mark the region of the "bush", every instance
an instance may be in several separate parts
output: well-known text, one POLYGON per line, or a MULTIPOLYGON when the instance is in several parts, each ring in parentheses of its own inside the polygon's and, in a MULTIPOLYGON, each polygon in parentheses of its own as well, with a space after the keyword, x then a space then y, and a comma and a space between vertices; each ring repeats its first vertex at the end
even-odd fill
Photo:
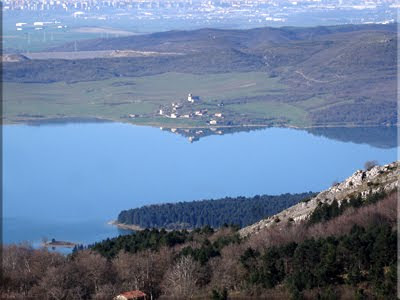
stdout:
POLYGON ((376 160, 372 160, 370 161, 366 161, 364 165, 365 170, 367 171, 378 165, 378 162, 376 160))

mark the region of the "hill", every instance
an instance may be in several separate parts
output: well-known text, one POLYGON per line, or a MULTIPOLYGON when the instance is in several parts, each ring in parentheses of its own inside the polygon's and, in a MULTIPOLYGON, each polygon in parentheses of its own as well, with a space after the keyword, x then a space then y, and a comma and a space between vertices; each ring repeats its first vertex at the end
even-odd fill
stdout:
POLYGON ((396 33, 396 24, 381 25, 375 24, 368 24, 366 25, 350 25, 330 26, 308 27, 280 27, 282 28, 269 27, 241 30, 218 29, 208 28, 186 31, 185 30, 179 31, 178 30, 155 33, 146 35, 138 35, 115 38, 104 39, 84 40, 76 42, 72 42, 49 50, 54 51, 75 51, 75 49, 82 51, 109 50, 122 49, 131 50, 192 53, 190 52, 212 49, 260 49, 275 44, 280 44, 292 41, 309 41, 319 39, 330 35, 352 33, 361 33, 365 31, 383 31, 396 33))
MULTIPOLYGON (((123 110, 130 110, 125 116, 118 113, 107 114, 107 107, 101 107, 100 115, 89 105, 85 117, 94 117, 122 121, 129 114, 143 115, 143 117, 129 122, 179 127, 185 124, 189 127, 208 124, 211 119, 207 118, 198 122, 190 118, 182 121, 180 116, 174 121, 159 118, 156 107, 162 106, 165 110, 170 109, 172 102, 186 103, 183 98, 197 86, 187 85, 185 93, 179 92, 172 98, 165 86, 158 86, 157 77, 169 76, 170 86, 182 87, 182 83, 174 74, 190 78, 195 76, 207 78, 223 74, 235 78, 239 72, 242 79, 236 83, 236 89, 242 90, 233 95, 222 85, 217 88, 217 92, 208 95, 197 109, 212 109, 224 112, 226 116, 221 125, 313 126, 393 126, 397 124, 396 80, 397 76, 397 43, 396 24, 383 25, 351 25, 305 28, 286 27, 278 28, 261 28, 246 30, 226 30, 208 29, 164 32, 147 35, 80 41, 76 45, 81 54, 72 55, 75 43, 52 49, 45 53, 35 55, 41 59, 26 59, 3 64, 3 79, 6 88, 18 91, 6 100, 5 118, 12 122, 27 121, 26 115, 41 115, 45 118, 55 118, 63 113, 66 104, 70 107, 67 117, 78 117, 79 105, 69 98, 57 99, 58 106, 44 115, 30 104, 43 103, 35 98, 27 100, 17 92, 24 89, 19 84, 29 83, 29 89, 44 91, 40 84, 48 84, 50 90, 56 88, 58 93, 68 93, 71 86, 83 83, 87 86, 79 91, 92 90, 92 86, 101 81, 105 87, 109 81, 126 79, 134 82, 147 79, 156 81, 152 83, 162 95, 154 99, 149 91, 137 94, 134 88, 122 94, 110 87, 102 94, 112 94, 123 98, 123 103, 144 102, 150 108, 143 114, 139 108, 125 106, 123 110), (258 73, 263 82, 242 80, 247 73, 258 73), (60 53, 69 59, 44 59, 52 53, 60 53), (216 107, 223 101, 224 107, 216 107), (68 83, 64 88, 60 82, 68 83), (26 103, 29 109, 20 103, 26 103)), ((71 98, 79 98, 79 104, 87 105, 90 101, 80 95, 71 98)), ((208 89, 200 88, 199 95, 207 94, 208 89)), ((188 106, 182 115, 192 112, 188 106)), ((115 98, 116 103, 122 102, 115 98)))
POLYGON ((344 181, 334 185, 327 190, 321 192, 313 198, 295 205, 275 215, 240 230, 240 234, 244 236, 251 235, 267 230, 272 227, 272 228, 285 226, 289 223, 293 225, 297 223, 300 224, 314 218, 318 218, 315 214, 324 212, 329 215, 329 211, 334 205, 338 210, 334 213, 340 214, 339 207, 346 208, 348 206, 360 205, 353 203, 364 202, 374 202, 375 197, 380 198, 379 194, 389 193, 398 188, 398 172, 399 162, 395 162, 384 166, 376 166, 366 171, 358 170, 351 176, 344 181))

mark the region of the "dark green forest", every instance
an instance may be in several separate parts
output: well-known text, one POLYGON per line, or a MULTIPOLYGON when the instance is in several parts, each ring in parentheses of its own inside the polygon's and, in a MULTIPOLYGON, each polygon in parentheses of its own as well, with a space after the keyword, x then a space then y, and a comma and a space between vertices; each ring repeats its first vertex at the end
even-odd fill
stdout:
MULTIPOLYGON (((397 265, 396 249, 397 245, 397 234, 387 223, 365 229, 355 225, 349 234, 339 237, 331 237, 316 239, 309 239, 299 243, 290 243, 282 246, 269 248, 261 253, 249 247, 240 258, 240 262, 245 268, 247 273, 246 280, 249 286, 261 286, 265 288, 273 288, 282 283, 286 284, 294 299, 301 299, 304 290, 344 284, 355 287, 363 282, 368 282, 373 289, 376 296, 382 299, 396 299, 397 265)), ((322 294, 323 299, 337 299, 338 295, 332 290, 327 289, 322 294)), ((362 300, 364 291, 361 287, 356 293, 362 300)))
POLYGON ((315 194, 311 192, 298 194, 283 194, 278 196, 258 195, 249 198, 245 197, 239 197, 233 198, 229 197, 213 200, 207 200, 188 202, 170 203, 158 205, 151 205, 123 211, 118 215, 118 222, 120 223, 137 225, 143 228, 188 229, 202 227, 208 225, 214 228, 218 228, 226 224, 233 224, 242 227, 252 224, 262 219, 277 213, 315 194))

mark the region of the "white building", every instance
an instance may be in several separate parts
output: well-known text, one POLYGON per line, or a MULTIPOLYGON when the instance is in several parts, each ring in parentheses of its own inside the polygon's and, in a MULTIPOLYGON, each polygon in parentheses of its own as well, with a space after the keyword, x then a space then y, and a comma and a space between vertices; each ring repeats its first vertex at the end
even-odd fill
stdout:
POLYGON ((175 109, 178 109, 183 108, 181 107, 183 106, 178 103, 172 103, 172 107, 175 109))
POLYGON ((188 95, 187 101, 188 99, 188 102, 193 103, 197 101, 199 101, 199 97, 197 96, 193 96, 190 92, 188 95))

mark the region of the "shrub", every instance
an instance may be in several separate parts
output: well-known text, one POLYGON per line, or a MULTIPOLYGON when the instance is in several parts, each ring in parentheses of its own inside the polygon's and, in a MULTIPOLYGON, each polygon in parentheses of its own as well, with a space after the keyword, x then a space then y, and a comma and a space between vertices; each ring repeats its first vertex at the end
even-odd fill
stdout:
POLYGON ((376 160, 372 160, 370 161, 366 161, 364 165, 365 170, 367 171, 378 165, 378 162, 376 160))

